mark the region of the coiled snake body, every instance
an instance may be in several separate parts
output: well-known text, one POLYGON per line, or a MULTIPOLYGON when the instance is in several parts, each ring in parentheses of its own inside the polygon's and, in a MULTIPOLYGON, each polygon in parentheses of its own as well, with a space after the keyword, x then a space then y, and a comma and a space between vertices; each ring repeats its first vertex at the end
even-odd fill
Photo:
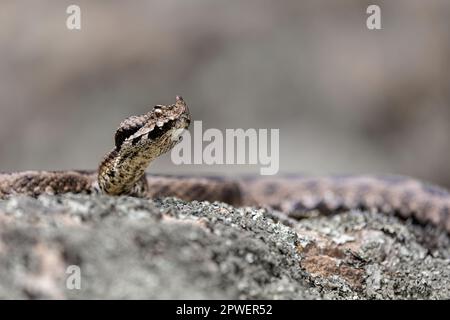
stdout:
POLYGON ((169 150, 179 141, 182 131, 189 126, 191 118, 189 110, 183 99, 177 95, 175 104, 165 106, 158 105, 151 111, 143 115, 129 117, 121 123, 115 134, 115 148, 107 154, 101 162, 97 172, 81 171, 29 171, 0 174, 0 198, 5 198, 17 194, 36 196, 40 194, 83 193, 100 192, 111 195, 127 195, 152 198, 156 197, 175 196, 188 201, 195 200, 222 201, 237 206, 245 205, 270 207, 292 216, 303 212, 317 209, 322 212, 335 212, 339 210, 360 208, 388 213, 395 213, 405 218, 411 217, 422 223, 429 223, 444 228, 450 233, 450 193, 446 190, 406 177, 365 175, 357 176, 320 177, 316 178, 299 176, 279 177, 246 177, 233 179, 222 177, 166 176, 146 175, 145 171, 151 161, 169 150))

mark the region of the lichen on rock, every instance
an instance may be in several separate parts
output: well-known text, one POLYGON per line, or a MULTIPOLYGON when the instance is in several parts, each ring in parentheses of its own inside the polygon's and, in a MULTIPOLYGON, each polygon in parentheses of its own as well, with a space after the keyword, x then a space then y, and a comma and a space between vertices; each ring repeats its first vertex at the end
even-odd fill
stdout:
POLYGON ((126 197, 111 197, 99 195, 67 195, 41 196, 37 199, 19 196, 0 202, 0 298, 47 298, 90 299, 94 298, 203 299, 444 299, 450 298, 450 240, 446 233, 431 227, 423 227, 398 218, 377 213, 352 211, 330 216, 312 216, 299 222, 285 221, 280 213, 264 209, 250 208, 235 208, 224 203, 186 202, 173 198, 151 200, 126 197), (81 289, 67 288, 68 266, 77 265, 81 271, 81 289))

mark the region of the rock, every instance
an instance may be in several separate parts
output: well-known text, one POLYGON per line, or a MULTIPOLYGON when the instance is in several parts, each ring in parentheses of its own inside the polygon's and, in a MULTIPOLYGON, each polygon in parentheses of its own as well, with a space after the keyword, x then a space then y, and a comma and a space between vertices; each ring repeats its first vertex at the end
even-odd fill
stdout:
POLYGON ((294 223, 277 212, 253 208, 235 208, 224 203, 186 202, 173 198, 150 200, 127 197, 112 197, 97 195, 67 195, 58 196, 14 197, 0 202, 0 298, 44 298, 93 299, 97 298, 154 299, 408 299, 450 299, 450 238, 444 231, 378 213, 351 211, 332 216, 314 216, 294 223), (76 286, 78 271, 80 276, 80 290, 76 286))

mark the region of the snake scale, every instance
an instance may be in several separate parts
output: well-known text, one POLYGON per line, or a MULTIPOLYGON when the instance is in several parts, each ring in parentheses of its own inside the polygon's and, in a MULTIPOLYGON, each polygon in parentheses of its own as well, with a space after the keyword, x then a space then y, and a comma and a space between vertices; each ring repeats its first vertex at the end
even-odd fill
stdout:
POLYGON ((389 214, 395 213, 404 218, 411 218, 423 224, 430 224, 443 228, 450 233, 450 194, 447 190, 408 177, 367 175, 349 176, 309 177, 305 176, 243 177, 242 178, 146 175, 145 170, 152 161, 162 154, 170 150, 181 138, 181 132, 189 126, 191 117, 188 106, 181 97, 177 95, 175 104, 154 106, 153 110, 143 115, 129 117, 120 124, 115 134, 115 147, 101 161, 97 172, 93 171, 29 171, 0 174, 0 198, 4 199, 17 194, 36 196, 40 194, 83 193, 101 192, 110 195, 126 195, 151 198, 173 196, 189 201, 196 200, 221 201, 237 206, 250 206, 269 207, 292 216, 304 212, 315 210, 322 212, 333 212, 349 209, 361 209, 374 210, 389 214))

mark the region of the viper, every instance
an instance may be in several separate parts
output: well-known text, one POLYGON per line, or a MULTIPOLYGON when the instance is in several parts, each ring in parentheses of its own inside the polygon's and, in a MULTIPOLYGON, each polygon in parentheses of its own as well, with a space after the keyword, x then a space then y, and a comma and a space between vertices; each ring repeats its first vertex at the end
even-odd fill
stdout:
POLYGON ((115 133, 115 146, 101 161, 97 171, 29 171, 0 174, 0 198, 4 199, 19 194, 35 196, 42 194, 82 193, 101 193, 113 196, 121 195, 152 198, 173 196, 188 201, 221 201, 236 206, 251 206, 264 207, 283 212, 289 216, 296 217, 312 211, 328 213, 357 209, 373 210, 388 214, 397 214, 404 218, 411 218, 423 224, 429 223, 444 229, 450 233, 450 193, 444 189, 409 177, 369 175, 314 177, 296 175, 267 177, 239 177, 235 178, 213 177, 146 175, 145 171, 152 161, 170 150, 180 141, 182 132, 189 127, 191 116, 188 106, 181 96, 177 96, 174 104, 166 105, 157 105, 148 113, 138 116, 131 116, 121 123, 115 133))

